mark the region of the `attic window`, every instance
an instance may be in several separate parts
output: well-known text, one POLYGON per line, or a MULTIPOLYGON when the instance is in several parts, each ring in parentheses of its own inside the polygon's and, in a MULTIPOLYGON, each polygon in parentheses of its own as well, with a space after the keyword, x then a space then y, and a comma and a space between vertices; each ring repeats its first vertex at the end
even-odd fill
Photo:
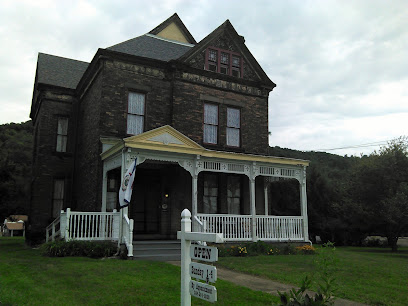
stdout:
POLYGON ((237 53, 213 47, 206 49, 206 60, 205 67, 207 70, 224 74, 233 76, 234 77, 242 77, 242 57, 237 53))

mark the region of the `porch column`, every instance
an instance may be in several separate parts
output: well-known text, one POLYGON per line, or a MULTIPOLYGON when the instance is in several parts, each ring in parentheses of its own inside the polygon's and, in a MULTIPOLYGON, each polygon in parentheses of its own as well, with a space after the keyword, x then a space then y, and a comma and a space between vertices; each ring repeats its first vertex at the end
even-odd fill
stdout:
POLYGON ((194 221, 194 218, 197 214, 197 187, 198 175, 194 173, 192 176, 192 217, 194 221))
POLYGON ((106 169, 105 162, 103 168, 102 185, 102 203, 101 212, 106 212, 107 196, 107 173, 108 171, 106 169))
POLYGON ((303 170, 303 172, 302 179, 300 183, 300 197, 301 211, 301 215, 303 218, 303 224, 304 240, 307 241, 309 240, 308 231, 308 223, 307 206, 307 202, 306 181, 306 168, 304 165, 303 170))
POLYGON ((265 216, 268 216, 268 192, 269 178, 265 178, 264 183, 264 198, 265 212, 265 216))
POLYGON ((252 228, 251 226, 252 234, 252 239, 255 243, 257 241, 256 230, 256 216, 255 197, 255 178, 256 177, 252 176, 249 178, 250 182, 250 202, 251 206, 252 224, 252 228))

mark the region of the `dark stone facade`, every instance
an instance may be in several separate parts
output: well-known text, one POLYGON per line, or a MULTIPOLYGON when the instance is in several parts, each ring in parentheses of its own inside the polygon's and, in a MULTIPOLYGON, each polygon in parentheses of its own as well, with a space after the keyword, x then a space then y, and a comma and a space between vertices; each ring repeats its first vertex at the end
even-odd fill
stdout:
MULTIPOLYGON (((145 125, 144 132, 166 125, 170 125, 199 144, 209 149, 254 154, 267 154, 268 142, 268 96, 274 85, 269 79, 265 81, 254 71, 258 68, 245 61, 243 78, 235 78, 204 70, 204 49, 187 64, 175 61, 163 62, 101 49, 98 51, 76 88, 63 91, 54 86, 36 87, 33 102, 32 114, 35 138, 31 208, 32 230, 43 230, 52 220, 52 214, 53 178, 65 178, 65 191, 64 208, 83 211, 100 211, 102 196, 102 161, 100 155, 102 151, 101 137, 108 137, 120 139, 127 137, 127 108, 129 92, 140 92, 146 95, 145 125), (206 101, 219 105, 219 134, 218 145, 203 145, 203 106, 206 101), (228 106, 239 108, 241 112, 241 145, 238 149, 226 146, 226 110, 228 106), (57 116, 67 116, 69 120, 68 145, 66 153, 55 153, 57 116)), ((178 165, 168 165, 156 169, 161 195, 171 189, 171 198, 167 200, 169 208, 160 212, 161 235, 165 235, 169 231, 174 233, 179 226, 181 210, 186 207, 191 209, 191 176, 178 165)), ((240 53, 239 44, 243 43, 242 38, 223 33, 211 41, 211 45, 240 53)), ((249 214, 249 194, 248 177, 243 177, 242 199, 243 205, 242 213, 249 214)), ((257 180, 257 210, 263 211, 263 181, 257 180)), ((220 188, 226 184, 226 175, 220 174, 220 188)), ((202 182, 199 178, 199 190, 202 198, 202 182)), ((225 212, 226 207, 220 206, 220 213, 225 212)), ((202 205, 199 194, 199 212, 202 205)), ((130 214, 138 215, 130 210, 130 214)), ((166 199, 160 198, 160 203, 166 199)))

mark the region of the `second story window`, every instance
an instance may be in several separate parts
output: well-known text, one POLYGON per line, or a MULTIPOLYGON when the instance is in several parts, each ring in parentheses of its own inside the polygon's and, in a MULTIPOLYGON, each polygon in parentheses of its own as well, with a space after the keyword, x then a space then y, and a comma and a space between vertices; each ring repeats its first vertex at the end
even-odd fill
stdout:
POLYGON ((204 133, 203 142, 209 144, 217 144, 218 134, 218 106, 213 104, 209 104, 205 103, 204 106, 204 124, 203 131, 204 133))
POLYGON ((216 72, 240 78, 243 74, 243 69, 242 71, 243 65, 242 58, 239 54, 234 52, 213 47, 209 47, 206 52, 206 57, 205 68, 210 71, 216 72))
POLYGON ((240 147, 240 109, 232 108, 228 107, 227 110, 227 129, 226 133, 227 137, 227 146, 238 147, 240 147))
POLYGON ((58 119, 57 128, 57 137, 56 148, 56 152, 66 152, 67 150, 68 127, 68 118, 63 117, 59 117, 58 119))
POLYGON ((137 93, 133 92, 129 92, 128 102, 127 125, 127 134, 132 135, 137 135, 143 133, 144 129, 145 109, 145 94, 137 93))

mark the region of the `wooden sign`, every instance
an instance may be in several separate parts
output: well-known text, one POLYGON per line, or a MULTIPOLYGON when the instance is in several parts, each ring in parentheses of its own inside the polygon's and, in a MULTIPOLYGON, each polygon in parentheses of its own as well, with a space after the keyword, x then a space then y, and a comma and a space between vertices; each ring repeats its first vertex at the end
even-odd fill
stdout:
POLYGON ((192 280, 190 280, 190 285, 189 287, 190 295, 201 299, 210 302, 216 302, 217 300, 217 290, 215 286, 210 285, 192 280))
POLYGON ((209 262, 214 262, 218 260, 218 249, 215 247, 211 247, 200 245, 191 245, 190 250, 190 255, 191 259, 199 260, 209 262))
POLYGON ((190 272, 190 276, 197 279, 206 281, 208 284, 209 282, 214 283, 217 279, 217 270, 215 266, 211 266, 209 265, 193 262, 189 264, 190 272))

